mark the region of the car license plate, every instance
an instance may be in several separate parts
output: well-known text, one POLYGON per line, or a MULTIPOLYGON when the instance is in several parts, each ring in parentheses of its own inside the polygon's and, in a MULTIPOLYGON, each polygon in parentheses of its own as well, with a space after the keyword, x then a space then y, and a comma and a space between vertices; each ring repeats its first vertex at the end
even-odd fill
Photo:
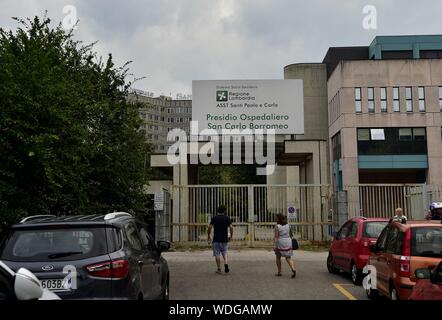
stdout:
POLYGON ((41 283, 43 288, 52 291, 57 292, 64 291, 68 291, 70 290, 68 285, 65 280, 66 279, 44 279, 40 280, 41 283))

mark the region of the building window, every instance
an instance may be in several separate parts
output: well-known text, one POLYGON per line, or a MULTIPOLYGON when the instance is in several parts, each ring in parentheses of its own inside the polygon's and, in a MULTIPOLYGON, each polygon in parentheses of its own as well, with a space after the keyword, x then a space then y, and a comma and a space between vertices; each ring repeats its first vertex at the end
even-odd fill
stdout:
POLYGON ((374 93, 374 88, 368 88, 368 112, 373 113, 375 112, 375 108, 374 93))
POLYGON ((393 90, 393 108, 395 112, 400 112, 400 102, 399 93, 399 89, 398 87, 394 87, 393 90))
POLYGON ((363 112, 362 111, 362 101, 361 88, 355 88, 355 111, 359 113, 363 112))
POLYGON ((383 112, 387 112, 387 88, 383 87, 382 89, 381 87, 381 111, 383 112))
POLYGON ((413 112, 413 108, 412 93, 412 88, 410 87, 406 87, 406 111, 409 112, 413 112))
POLYGON ((442 113, 442 87, 439 87, 439 102, 440 110, 442 113))
POLYGON ((418 88, 419 96, 419 111, 421 112, 425 112, 426 108, 425 103, 425 89, 424 87, 420 87, 418 88))
POLYGON ((413 141, 426 141, 426 129, 424 128, 413 128, 413 141))
POLYGON ((377 129, 360 128, 357 135, 358 137, 358 155, 406 155, 427 154, 426 128, 389 128, 377 129))
POLYGON ((332 138, 332 145, 333 161, 335 161, 341 159, 341 136, 340 132, 333 137, 332 138))
POLYGON ((399 141, 412 141, 412 129, 410 128, 400 128, 399 131, 399 141))
POLYGON ((358 129, 357 133, 358 137, 358 141, 370 141, 370 130, 368 129, 358 129))
POLYGON ((150 113, 148 116, 149 121, 150 119, 151 121, 153 117, 150 113))
POLYGON ((385 141, 385 134, 384 129, 370 129, 370 134, 372 142, 373 141, 385 141))

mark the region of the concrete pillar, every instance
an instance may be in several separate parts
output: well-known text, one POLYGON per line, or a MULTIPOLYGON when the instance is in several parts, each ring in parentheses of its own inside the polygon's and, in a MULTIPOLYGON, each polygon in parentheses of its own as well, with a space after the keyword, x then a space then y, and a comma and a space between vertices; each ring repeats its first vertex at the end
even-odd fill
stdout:
POLYGON ((176 242, 180 240, 180 229, 178 225, 180 222, 180 165, 173 165, 173 176, 172 197, 173 204, 172 209, 172 222, 173 226, 172 231, 172 241, 176 242))
POLYGON ((285 184, 287 183, 286 176, 286 167, 284 166, 275 166, 275 170, 273 174, 267 176, 267 185, 285 184))
POLYGON ((287 166, 286 169, 286 184, 292 185, 296 185, 300 184, 300 170, 299 166, 287 166))
POLYGON ((428 150, 428 158, 429 166, 427 180, 427 184, 434 185, 442 185, 442 142, 440 134, 440 127, 427 127, 427 140, 428 146, 432 146, 428 150))
POLYGON ((188 165, 184 164, 178 164, 173 167, 173 185, 174 185, 172 194, 173 196, 173 206, 172 223, 174 224, 173 231, 173 241, 189 241, 189 228, 182 225, 189 223, 189 199, 188 176, 188 165), (180 224, 179 226, 175 224, 180 224))
POLYGON ((341 131, 342 153, 342 174, 344 190, 347 190, 348 214, 348 218, 359 216, 361 208, 360 206, 359 191, 357 187, 356 187, 359 183, 358 153, 357 148, 357 128, 343 128, 341 131))

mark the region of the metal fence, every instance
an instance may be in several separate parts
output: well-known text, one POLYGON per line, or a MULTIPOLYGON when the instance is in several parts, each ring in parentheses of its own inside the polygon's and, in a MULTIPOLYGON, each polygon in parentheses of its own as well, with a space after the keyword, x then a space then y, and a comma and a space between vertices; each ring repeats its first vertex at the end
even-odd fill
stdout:
POLYGON ((348 217, 361 216, 383 218, 388 218, 393 216, 396 208, 402 208, 409 219, 420 220, 424 218, 432 197, 435 199, 440 197, 442 188, 438 186, 431 186, 422 184, 410 185, 406 185, 390 184, 386 185, 360 184, 362 185, 346 186, 344 189, 347 194, 348 217))
POLYGON ((162 229, 170 231, 169 239, 174 242, 195 243, 207 243, 207 233, 210 220, 215 214, 218 206, 225 205, 234 226, 233 240, 235 244, 240 244, 252 246, 262 243, 269 244, 273 238, 276 212, 286 214, 297 238, 301 240, 309 240, 320 241, 329 240, 335 230, 348 219, 357 216, 388 218, 393 216, 395 209, 399 207, 403 208, 409 219, 420 220, 424 218, 430 201, 442 201, 442 186, 432 186, 420 184, 413 185, 383 184, 360 184, 345 187, 343 192, 333 193, 328 185, 225 185, 219 186, 207 185, 185 186, 173 186, 171 190, 173 200, 172 213, 169 226, 162 229))
POLYGON ((200 186, 174 186, 171 192, 181 200, 175 203, 174 210, 179 210, 173 222, 173 240, 181 242, 207 242, 207 227, 211 219, 216 213, 217 206, 226 205, 227 213, 234 225, 233 242, 252 245, 258 242, 268 242, 273 239, 275 220, 275 214, 280 213, 287 214, 289 222, 298 238, 309 240, 328 240, 331 233, 332 219, 329 208, 329 186, 313 185, 246 185, 200 186))

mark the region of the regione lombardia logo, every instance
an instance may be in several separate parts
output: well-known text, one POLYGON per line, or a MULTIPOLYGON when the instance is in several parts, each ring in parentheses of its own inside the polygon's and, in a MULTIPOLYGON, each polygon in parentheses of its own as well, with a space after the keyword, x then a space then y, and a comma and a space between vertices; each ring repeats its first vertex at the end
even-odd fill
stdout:
POLYGON ((217 91, 216 98, 217 102, 224 102, 228 101, 228 91, 217 91))

